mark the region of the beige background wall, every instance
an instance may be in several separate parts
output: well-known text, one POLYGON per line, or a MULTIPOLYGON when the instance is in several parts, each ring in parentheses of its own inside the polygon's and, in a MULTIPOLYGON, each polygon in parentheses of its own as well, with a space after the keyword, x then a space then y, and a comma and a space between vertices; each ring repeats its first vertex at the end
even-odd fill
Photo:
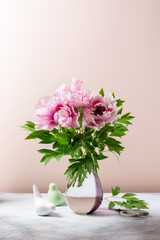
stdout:
POLYGON ((76 77, 84 81, 84 89, 90 87, 98 91, 103 87, 106 92, 115 91, 116 96, 126 99, 125 110, 130 111, 135 115, 134 126, 130 128, 130 132, 123 140, 126 149, 118 162, 112 154, 109 159, 101 161, 99 174, 101 179, 104 191, 110 191, 110 186, 122 185, 122 191, 149 192, 160 191, 160 110, 159 106, 160 74, 160 1, 152 0, 76 0, 10 0, 0 0, 0 7, 0 115, 0 192, 31 192, 33 183, 37 184, 42 192, 46 192, 50 182, 56 182, 59 188, 64 191, 66 183, 66 178, 63 174, 67 166, 67 157, 59 163, 54 160, 46 166, 39 163, 40 155, 35 151, 40 148, 36 141, 23 141, 27 133, 19 128, 26 120, 35 120, 34 113, 34 106, 40 96, 52 95, 56 88, 63 82, 70 84, 71 77, 76 77))

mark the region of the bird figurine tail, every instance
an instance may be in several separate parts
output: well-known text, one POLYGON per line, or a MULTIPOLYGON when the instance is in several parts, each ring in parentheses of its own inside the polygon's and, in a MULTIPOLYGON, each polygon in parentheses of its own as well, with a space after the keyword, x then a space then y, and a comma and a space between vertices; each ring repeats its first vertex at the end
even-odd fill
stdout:
POLYGON ((34 183, 33 188, 34 198, 36 198, 40 197, 41 199, 41 195, 36 185, 34 183))

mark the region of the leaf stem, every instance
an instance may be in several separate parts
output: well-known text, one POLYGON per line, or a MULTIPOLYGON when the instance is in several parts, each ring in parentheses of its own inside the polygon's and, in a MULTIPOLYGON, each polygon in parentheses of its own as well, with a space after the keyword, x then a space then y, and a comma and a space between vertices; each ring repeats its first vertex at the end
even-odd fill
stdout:
MULTIPOLYGON (((103 198, 107 200, 108 200, 108 198, 120 198, 121 200, 121 197, 111 196, 103 198)), ((111 200, 109 200, 109 201, 110 201, 111 200)))

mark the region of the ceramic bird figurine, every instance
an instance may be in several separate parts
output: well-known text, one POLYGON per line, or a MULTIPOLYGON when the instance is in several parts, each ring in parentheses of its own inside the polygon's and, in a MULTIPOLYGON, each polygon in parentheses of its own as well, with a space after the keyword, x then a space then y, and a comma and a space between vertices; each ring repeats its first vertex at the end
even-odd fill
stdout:
POLYGON ((42 216, 46 216, 50 214, 54 209, 55 211, 56 206, 52 203, 45 199, 43 199, 36 185, 33 185, 34 201, 34 205, 35 213, 36 211, 37 215, 42 216))
POLYGON ((49 186, 49 189, 47 197, 48 200, 53 203, 57 206, 59 206, 64 205, 65 201, 65 196, 58 190, 56 185, 55 183, 51 183, 49 186))

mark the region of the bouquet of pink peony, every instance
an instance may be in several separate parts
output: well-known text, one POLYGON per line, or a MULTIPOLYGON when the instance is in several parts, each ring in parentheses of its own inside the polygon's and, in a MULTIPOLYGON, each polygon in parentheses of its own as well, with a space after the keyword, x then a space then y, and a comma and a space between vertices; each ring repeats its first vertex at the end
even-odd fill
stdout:
POLYGON ((81 186, 87 174, 97 170, 99 167, 98 161, 108 158, 103 153, 109 151, 118 156, 125 149, 117 138, 120 138, 125 135, 128 130, 128 125, 131 124, 130 120, 134 118, 130 113, 122 114, 122 105, 124 101, 120 99, 115 99, 114 93, 110 94, 111 93, 104 94, 103 87, 98 94, 90 89, 86 91, 81 90, 82 81, 72 78, 71 87, 64 84, 58 89, 52 97, 44 97, 40 99, 36 106, 36 121, 35 123, 27 121, 23 128, 31 132, 25 139, 40 139, 40 144, 52 144, 52 149, 46 149, 46 148, 38 150, 43 155, 41 162, 48 164, 54 157, 58 161, 65 155, 69 155, 69 166, 65 173, 69 181, 69 186, 73 186, 77 181, 79 186, 81 186))

